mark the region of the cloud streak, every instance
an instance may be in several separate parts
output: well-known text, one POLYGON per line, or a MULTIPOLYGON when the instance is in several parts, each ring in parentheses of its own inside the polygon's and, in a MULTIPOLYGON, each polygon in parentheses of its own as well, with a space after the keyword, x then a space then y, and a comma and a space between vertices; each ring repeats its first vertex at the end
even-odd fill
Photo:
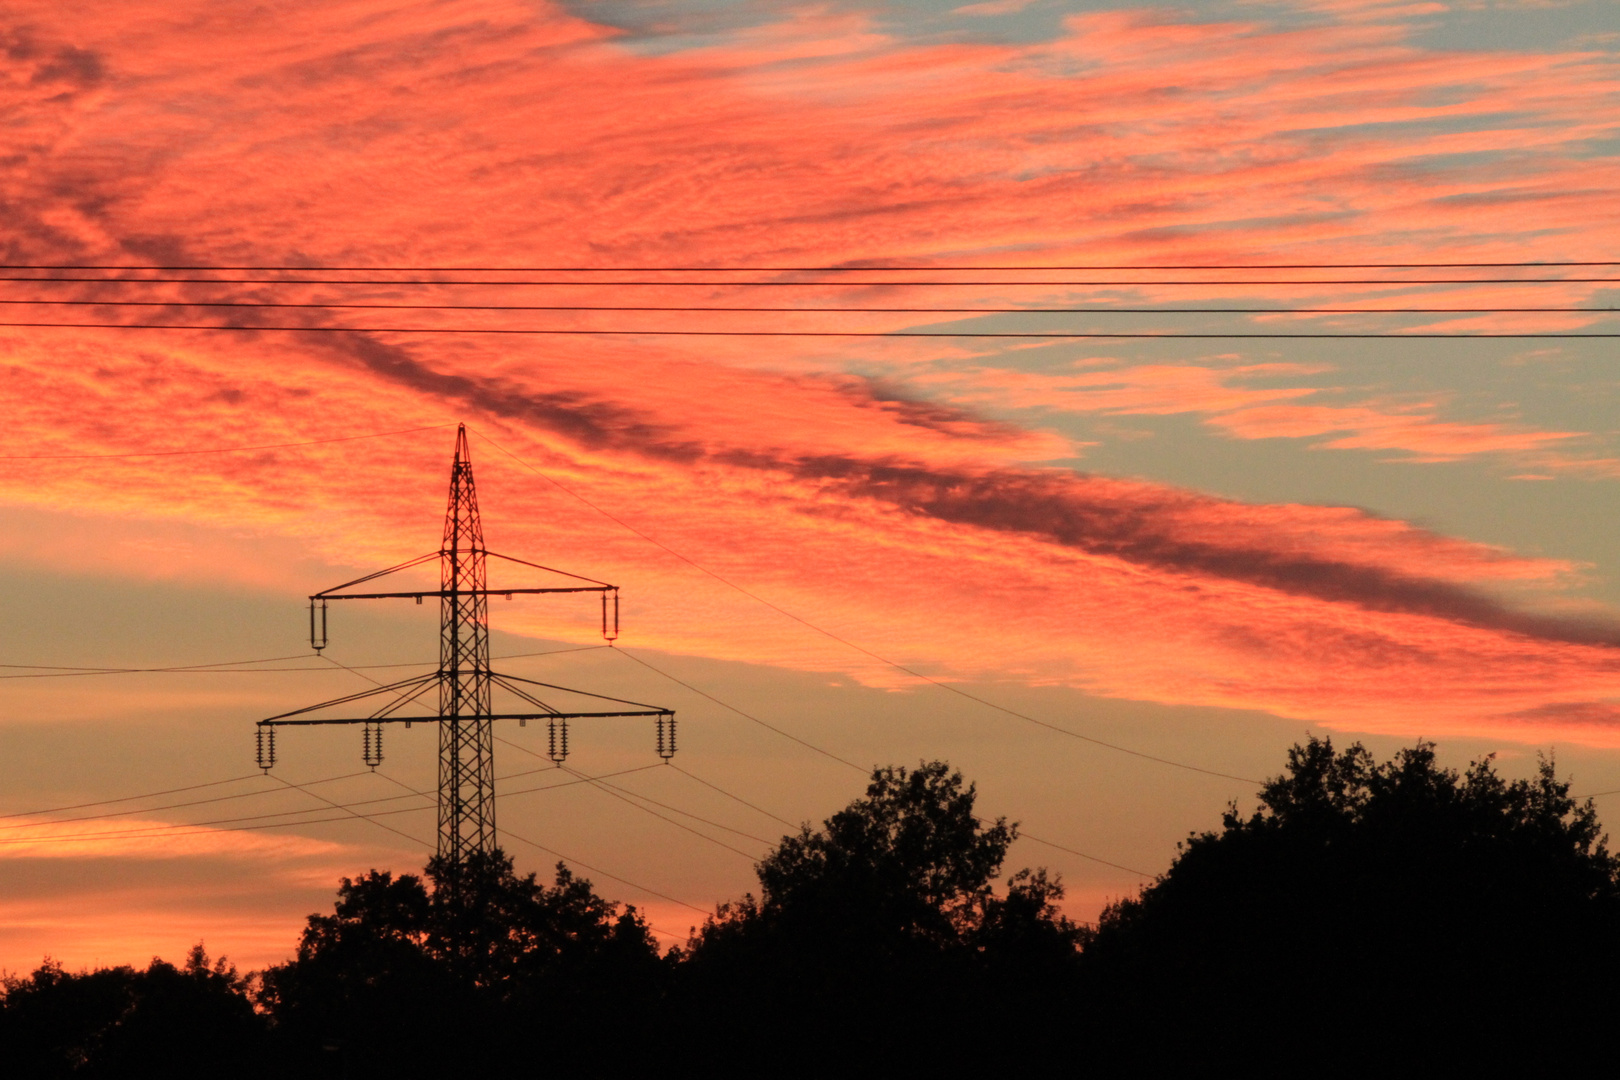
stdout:
POLYGON ((1223 365, 1199 364, 1121 365, 1093 359, 1076 365, 1076 372, 1055 374, 989 369, 919 377, 919 385, 936 388, 954 401, 1007 408, 1124 416, 1201 415, 1207 425, 1237 439, 1314 439, 1313 449, 1396 451, 1407 456, 1403 460, 1438 462, 1488 455, 1520 464, 1613 473, 1618 462, 1572 449, 1593 441, 1589 432, 1541 430, 1499 422, 1467 423, 1443 419, 1436 400, 1379 401, 1375 398, 1352 404, 1326 404, 1321 399, 1343 399, 1354 392, 1334 386, 1261 386, 1255 381, 1321 374, 1327 369, 1284 363, 1223 365))
MULTIPOLYGON (((14 5, 1 28, 10 54, 0 177, 9 261, 369 265, 839 265, 865 261, 1210 262, 1556 258, 1610 250, 1619 231, 1615 62, 1595 52, 1426 51, 1397 23, 1329 15, 1303 28, 1255 19, 1191 22, 1164 8, 1075 14, 1052 40, 1027 44, 903 43, 862 15, 807 11, 662 54, 546 3, 345 1, 286 13, 233 2, 170 5, 161 17, 122 4, 73 21, 43 2, 14 5)), ((1612 738, 1587 703, 1619 694, 1608 614, 1569 615, 1580 568, 1442 536, 1351 508, 1254 504, 1052 467, 1078 453, 1073 440, 982 414, 1035 407, 1118 415, 1193 415, 1230 438, 1293 438, 1432 461, 1476 457, 1600 472, 1579 429, 1453 419, 1439 394, 1359 394, 1304 385, 1305 368, 1173 359, 1015 376, 961 343, 644 339, 636 327, 907 329, 929 315, 482 313, 480 325, 625 329, 624 337, 540 340, 91 331, 9 332, 1 336, 13 435, 23 449, 98 452, 391 429, 465 418, 698 561, 943 675, 1063 683, 1117 696, 1252 708, 1363 726, 1385 723, 1395 703, 1429 723, 1465 724, 1467 716, 1560 717, 1585 738, 1612 738)), ((11 505, 119 522, 238 529, 361 566, 416 554, 441 499, 443 446, 423 438, 330 451, 293 449, 207 460, 40 467, 0 480, 11 505)), ((537 481, 483 456, 510 500, 500 542, 634 585, 647 641, 668 649, 825 670, 862 664, 735 600, 694 596, 690 574, 537 481)), ((782 288, 780 305, 903 299, 897 306, 1288 297, 1458 299, 1473 289, 1391 283, 1373 286, 1049 286, 782 288)), ((140 295, 177 304, 199 300, 603 304, 668 303, 670 287, 589 283, 550 288, 149 284, 140 295)), ((723 284, 681 289, 692 304, 758 303, 759 293, 723 284)), ((513 625, 534 633, 583 634, 587 619, 516 614, 513 625)), ((110 558, 121 573, 171 572, 135 545, 110 558)), ((1540 292, 1567 304, 1602 292, 1573 282, 1540 292)), ((284 315, 302 325, 365 326, 325 312, 284 315)), ((467 312, 422 312, 414 326, 465 325, 467 312)), ((101 299, 97 285, 49 285, 60 298, 101 299)), ((262 571, 225 562, 220 572, 262 583, 262 571)), ((10 285, 4 298, 39 297, 43 285, 10 285)), ((90 557, 38 550, 40 562, 90 557)))

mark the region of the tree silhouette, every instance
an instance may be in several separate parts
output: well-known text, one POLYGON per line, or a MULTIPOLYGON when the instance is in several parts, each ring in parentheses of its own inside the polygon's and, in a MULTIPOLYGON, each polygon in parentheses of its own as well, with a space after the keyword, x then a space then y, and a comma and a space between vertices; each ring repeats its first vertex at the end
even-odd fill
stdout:
POLYGON ((510 859, 497 850, 456 868, 436 858, 428 865, 426 878, 372 871, 363 878, 343 880, 333 914, 310 916, 294 960, 265 971, 259 1000, 274 1022, 276 1036, 288 1065, 352 1076, 417 1076, 532 1062, 541 1046, 553 1064, 573 1053, 624 1063, 635 1059, 645 1042, 620 1038, 601 1045, 625 1009, 649 1013, 662 990, 666 968, 641 916, 599 897, 560 862, 551 887, 515 874, 510 859))
POLYGON ((1096 929, 1080 929, 1060 914, 1061 884, 1039 870, 1021 870, 997 885, 1017 826, 975 815, 976 789, 943 762, 875 770, 864 795, 822 823, 787 836, 756 865, 759 891, 726 905, 662 959, 639 914, 603 899, 560 863, 550 886, 516 872, 501 852, 456 867, 434 860, 422 876, 376 872, 343 881, 332 913, 310 916, 294 959, 260 974, 253 1012, 247 980, 197 947, 181 968, 162 962, 71 974, 49 960, 29 976, 0 981, 0 1061, 7 1077, 282 1075, 403 1078, 566 1069, 629 1075, 667 1062, 709 1076, 854 1076, 1043 1068, 1060 1057, 1151 1075, 1231 1073, 1324 1076, 1566 1070, 1605 1049, 1620 950, 1620 861, 1608 852, 1591 803, 1577 804, 1547 760, 1530 780, 1503 781, 1488 758, 1459 773, 1439 767, 1427 743, 1378 764, 1364 748, 1313 739, 1290 750, 1286 772, 1265 785, 1252 815, 1229 809, 1218 830, 1190 836, 1168 871, 1138 895, 1109 906, 1096 929))
POLYGON ((0 1045, 5 1075, 22 1078, 163 1076, 179 1078, 263 1075, 264 1027, 249 1001, 247 982, 223 957, 211 964, 199 943, 180 969, 155 957, 145 971, 123 966, 71 973, 49 958, 27 978, 9 977, 0 982, 0 1045))
POLYGON ((899 766, 875 770, 866 794, 813 830, 809 825, 784 840, 756 866, 761 893, 721 907, 678 954, 685 1029, 712 1069, 813 1075, 923 1066, 930 1057, 959 1067, 988 1046, 963 1039, 970 1033, 985 1034, 988 1010, 1013 1004, 1010 993, 1027 1004, 1040 999, 1039 979, 1008 980, 1007 969, 1051 977, 1073 963, 1078 930, 1056 911, 1061 885, 1041 872, 1019 872, 1000 896, 992 888, 1017 829, 1001 819, 987 825, 974 815, 975 789, 941 761, 909 771, 899 766))
POLYGON ((1461 774, 1437 766, 1431 744, 1422 743, 1379 765, 1360 744, 1336 754, 1330 741, 1313 739, 1290 750, 1287 774, 1267 782, 1252 816, 1227 811, 1220 830, 1190 837, 1169 871, 1142 894, 1109 907, 1084 950, 1096 1035, 1138 1066, 1348 1075, 1476 1066, 1492 1073, 1516 1061, 1547 1067, 1578 1046, 1588 1051, 1615 998, 1607 984, 1619 955, 1620 887, 1591 803, 1577 806, 1547 760, 1532 780, 1504 782, 1488 757, 1461 774))

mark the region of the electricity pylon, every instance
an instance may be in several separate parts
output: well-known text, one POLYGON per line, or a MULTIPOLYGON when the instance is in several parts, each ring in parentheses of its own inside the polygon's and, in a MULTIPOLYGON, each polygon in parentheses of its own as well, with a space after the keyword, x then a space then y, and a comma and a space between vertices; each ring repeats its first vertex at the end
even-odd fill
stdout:
POLYGON ((276 765, 275 734, 276 727, 342 724, 363 726, 363 761, 374 769, 382 762, 382 725, 430 718, 399 714, 437 687, 439 744, 438 855, 454 867, 496 848, 495 784, 493 750, 493 721, 545 719, 549 729, 548 756, 559 765, 568 755, 569 719, 648 716, 655 719, 657 753, 667 761, 675 752, 675 718, 672 710, 498 673, 490 668, 488 602, 491 595, 600 593, 603 637, 611 644, 619 634, 619 592, 617 586, 488 551, 485 547, 465 427, 458 427, 442 544, 439 550, 309 596, 311 646, 318 652, 327 645, 327 604, 338 600, 439 598, 441 610, 439 670, 257 721, 258 765, 267 772, 276 765), (558 575, 578 584, 489 590, 485 562, 492 557, 558 575), (439 591, 356 592, 348 591, 382 577, 433 561, 440 561, 439 591), (552 707, 525 687, 563 691, 621 707, 597 711, 564 711, 552 707), (309 717, 320 710, 380 698, 384 701, 366 717, 309 717), (494 689, 499 688, 541 711, 494 712, 494 689))

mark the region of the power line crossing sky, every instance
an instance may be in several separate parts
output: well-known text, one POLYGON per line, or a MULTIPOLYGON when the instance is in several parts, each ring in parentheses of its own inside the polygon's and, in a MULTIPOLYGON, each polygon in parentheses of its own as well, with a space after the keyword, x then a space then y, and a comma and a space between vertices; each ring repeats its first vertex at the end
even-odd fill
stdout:
MULTIPOLYGON (((1584 791, 1620 787, 1615 306, 1620 275, 1615 47, 1605 4, 1220 3, 1186 8, 1102 3, 856 4, 343 0, 293 11, 219 0, 67 9, 28 0, 0 17, 6 56, 0 319, 7 415, 0 507, 9 628, 0 633, 3 804, 38 842, 7 844, 0 967, 175 957, 199 937, 250 965, 280 958, 342 874, 419 865, 405 790, 433 790, 432 729, 389 730, 384 771, 263 799, 294 826, 238 831, 186 797, 75 807, 244 775, 253 720, 354 690, 434 651, 432 612, 410 605, 334 613, 333 663, 298 660, 307 594, 420 553, 436 543, 454 423, 470 425, 491 546, 623 586, 625 651, 591 650, 597 611, 564 599, 492 601, 497 647, 524 676, 680 707, 683 769, 647 769, 645 732, 612 721, 576 730, 569 768, 603 779, 501 804, 522 866, 540 871, 568 851, 673 933, 752 884, 747 857, 789 821, 819 820, 857 795, 869 766, 946 756, 980 783, 981 813, 1019 818, 1040 839, 1014 855, 1066 873, 1074 915, 1088 919, 1268 774, 1307 730, 1392 747, 1432 737, 1453 765, 1492 751, 1510 772, 1550 748, 1584 791), (123 842, 69 837, 129 822, 123 842)), ((358 738, 309 728, 281 747, 289 782, 359 770, 358 738)), ((516 727, 497 751, 507 775, 540 743, 516 727)))

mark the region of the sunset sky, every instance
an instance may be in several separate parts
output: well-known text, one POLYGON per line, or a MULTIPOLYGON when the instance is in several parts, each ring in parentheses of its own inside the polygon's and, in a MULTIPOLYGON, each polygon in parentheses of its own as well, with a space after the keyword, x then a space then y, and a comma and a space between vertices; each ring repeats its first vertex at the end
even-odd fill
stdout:
MULTIPOLYGON (((1510 776, 1551 752, 1580 795, 1620 789, 1620 390, 1614 337, 1253 338, 1252 334, 1616 334, 1620 260, 1620 26, 1612 0, 1127 4, 601 0, 11 2, 0 8, 0 359, 6 408, 0 479, 0 969, 177 959, 198 939, 248 968, 283 959, 343 874, 421 868, 434 835, 432 726, 390 730, 379 774, 364 771, 357 730, 284 731, 271 777, 253 768, 253 720, 432 668, 438 609, 396 602, 334 607, 325 656, 307 648, 306 595, 438 547, 456 423, 467 424, 489 547, 623 588, 623 648, 602 649, 591 599, 523 598, 491 603, 499 669, 677 709, 680 770, 658 766, 650 721, 577 725, 568 765, 616 789, 550 769, 540 725, 497 729, 503 841, 521 869, 547 871, 560 855, 674 941, 718 902, 753 886, 752 863, 794 822, 822 819, 860 793, 871 766, 945 757, 979 783, 981 811, 1023 823, 1012 863, 1060 870, 1079 919, 1167 867, 1178 841, 1252 795, 1307 732, 1366 742, 1379 755, 1428 737, 1453 767, 1492 752, 1510 776), (1182 313, 1232 308, 1484 308, 1440 313, 1182 313), (1113 332, 1235 336, 1053 339, 963 335, 1113 332), (313 267, 304 272, 40 270, 106 267, 313 267), (197 279, 116 285, 14 278, 120 276, 197 279), (594 308, 772 307, 844 311, 590 311, 594 308), (1598 264, 1389 270, 1387 264, 1598 264), (1364 263, 1363 269, 1185 269, 1364 263)), ((522 568, 491 564, 492 584, 529 585, 522 568)))

